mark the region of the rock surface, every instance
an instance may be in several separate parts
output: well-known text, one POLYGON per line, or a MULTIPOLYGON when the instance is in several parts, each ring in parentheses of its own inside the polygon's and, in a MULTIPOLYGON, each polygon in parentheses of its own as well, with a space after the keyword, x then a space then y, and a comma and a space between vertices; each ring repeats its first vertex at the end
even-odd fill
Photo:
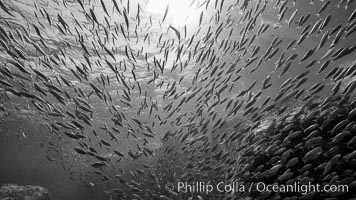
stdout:
POLYGON ((24 186, 13 184, 5 184, 0 187, 0 200, 50 200, 49 191, 45 188, 38 186, 28 185, 24 186))

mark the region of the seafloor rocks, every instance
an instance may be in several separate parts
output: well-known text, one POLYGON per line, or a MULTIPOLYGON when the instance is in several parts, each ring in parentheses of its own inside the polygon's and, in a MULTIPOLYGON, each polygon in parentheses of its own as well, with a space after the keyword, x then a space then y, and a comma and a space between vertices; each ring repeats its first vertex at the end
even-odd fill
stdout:
POLYGON ((24 186, 13 184, 5 184, 0 187, 0 200, 50 200, 49 191, 45 188, 38 186, 28 185, 24 186))

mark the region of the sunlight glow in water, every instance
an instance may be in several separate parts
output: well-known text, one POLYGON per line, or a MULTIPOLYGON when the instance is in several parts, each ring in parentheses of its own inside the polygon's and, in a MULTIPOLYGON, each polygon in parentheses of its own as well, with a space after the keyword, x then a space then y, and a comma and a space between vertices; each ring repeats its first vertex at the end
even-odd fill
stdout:
POLYGON ((163 18, 164 15, 168 4, 169 6, 168 13, 166 17, 165 22, 170 24, 176 27, 182 27, 185 25, 189 26, 188 25, 194 22, 199 20, 199 14, 200 14, 196 9, 196 5, 195 3, 191 6, 193 0, 149 0, 147 3, 147 10, 152 13, 155 14, 159 15, 163 18))

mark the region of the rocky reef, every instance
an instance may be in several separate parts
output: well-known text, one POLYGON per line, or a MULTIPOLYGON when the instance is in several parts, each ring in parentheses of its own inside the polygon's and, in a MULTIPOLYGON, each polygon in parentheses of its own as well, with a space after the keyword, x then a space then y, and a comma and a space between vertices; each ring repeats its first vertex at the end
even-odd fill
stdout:
POLYGON ((23 186, 14 184, 5 184, 0 187, 0 199, 3 200, 50 200, 50 197, 48 189, 38 186, 31 185, 27 185, 23 186))

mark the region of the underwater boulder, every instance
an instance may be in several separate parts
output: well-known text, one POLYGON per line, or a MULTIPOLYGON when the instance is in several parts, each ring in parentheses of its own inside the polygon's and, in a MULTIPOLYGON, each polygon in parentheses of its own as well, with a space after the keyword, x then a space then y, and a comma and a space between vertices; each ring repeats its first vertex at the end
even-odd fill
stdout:
POLYGON ((13 184, 5 184, 0 187, 0 199, 3 200, 50 200, 49 193, 48 189, 39 186, 29 185, 24 186, 13 184))

